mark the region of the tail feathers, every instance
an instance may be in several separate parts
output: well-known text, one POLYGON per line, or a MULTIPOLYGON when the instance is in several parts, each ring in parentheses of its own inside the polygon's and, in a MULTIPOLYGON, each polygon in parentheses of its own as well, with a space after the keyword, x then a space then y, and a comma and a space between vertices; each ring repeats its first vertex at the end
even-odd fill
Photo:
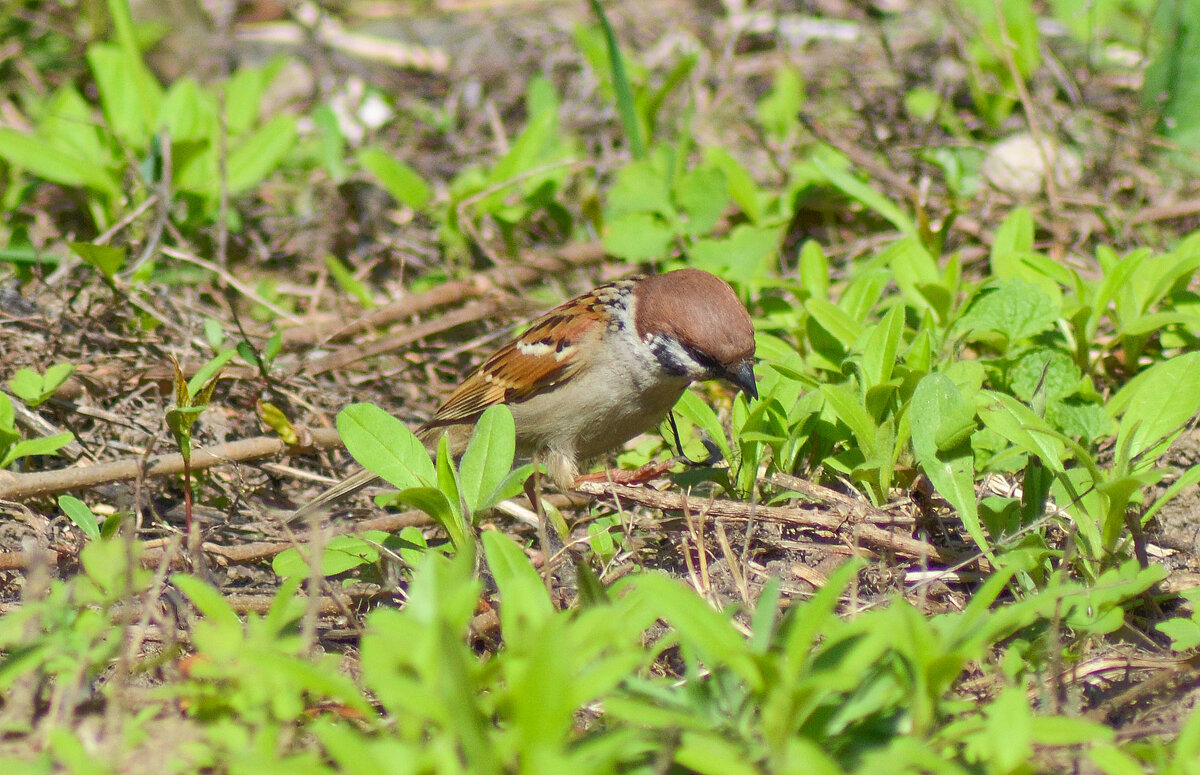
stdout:
POLYGON ((308 503, 302 506, 286 518, 285 522, 292 523, 322 512, 326 511, 337 502, 361 490, 375 482, 379 477, 371 471, 363 469, 335 484, 308 503))

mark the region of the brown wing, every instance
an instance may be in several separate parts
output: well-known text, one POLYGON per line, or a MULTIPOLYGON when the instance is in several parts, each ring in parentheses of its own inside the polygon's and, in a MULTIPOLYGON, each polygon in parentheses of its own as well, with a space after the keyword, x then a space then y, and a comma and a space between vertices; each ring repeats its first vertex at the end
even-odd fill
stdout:
POLYGON ((425 427, 430 428, 475 420, 486 408, 499 403, 519 403, 557 384, 582 368, 580 353, 587 348, 591 339, 599 337, 609 320, 602 306, 629 290, 639 277, 606 285, 568 301, 537 318, 521 336, 505 345, 473 372, 446 400, 425 427))

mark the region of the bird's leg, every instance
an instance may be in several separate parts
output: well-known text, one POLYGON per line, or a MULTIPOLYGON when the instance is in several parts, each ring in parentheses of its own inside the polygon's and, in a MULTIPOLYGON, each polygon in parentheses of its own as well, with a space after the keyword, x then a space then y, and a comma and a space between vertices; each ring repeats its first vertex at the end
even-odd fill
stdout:
POLYGON ((540 475, 539 456, 536 452, 533 457, 533 472, 524 485, 524 490, 537 516, 538 523, 537 527, 538 539, 544 559, 542 569, 548 592, 552 592, 551 581, 554 575, 554 560, 562 558, 570 565, 570 558, 565 555, 563 539, 555 526, 549 524, 549 519, 540 496, 540 475))
POLYGON ((721 453, 714 443, 707 439, 702 440, 710 455, 703 461, 692 460, 683 452, 681 441, 673 413, 668 414, 678 456, 664 461, 651 461, 632 471, 613 469, 576 477, 575 482, 610 482, 618 484, 643 484, 663 475, 678 463, 691 467, 701 467, 712 466, 721 459, 721 453))
POLYGON ((701 440, 709 456, 703 461, 692 461, 683 451, 680 437, 674 417, 673 412, 669 412, 668 417, 672 431, 678 455, 672 462, 678 461, 690 467, 711 467, 721 460, 722 455, 716 444, 706 437, 701 440))

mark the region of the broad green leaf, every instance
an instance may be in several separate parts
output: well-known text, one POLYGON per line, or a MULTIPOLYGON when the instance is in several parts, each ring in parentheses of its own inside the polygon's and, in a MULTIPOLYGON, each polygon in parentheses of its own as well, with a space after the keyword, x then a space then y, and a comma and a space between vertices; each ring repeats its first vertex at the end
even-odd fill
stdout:
POLYGON ((675 236, 674 231, 651 213, 625 213, 609 220, 604 224, 603 245, 607 253, 631 262, 640 262, 666 259, 675 236))
POLYGON ((239 194, 259 184, 272 172, 291 149, 297 137, 296 118, 281 114, 272 119, 250 135, 239 141, 230 151, 228 158, 228 191, 232 194, 239 194))
MULTIPOLYGON (((388 537, 388 533, 381 531, 365 531, 361 534, 335 536, 326 544, 318 572, 324 576, 333 576, 363 565, 376 563, 380 559, 379 547, 388 537)), ((307 550, 303 552, 295 548, 290 548, 277 555, 272 562, 272 567, 276 575, 282 578, 306 578, 310 573, 310 568, 307 550)))
POLYGON ((1039 286, 1020 278, 990 282, 972 302, 968 310, 958 323, 958 328, 966 332, 988 331, 1003 334, 1009 347, 1020 340, 1029 338, 1052 327, 1059 316, 1059 306, 1039 286))
POLYGON ((90 539, 97 539, 100 535, 100 529, 96 516, 87 504, 71 495, 60 495, 57 500, 58 505, 71 522, 81 529, 85 536, 90 539))
POLYGON ((806 301, 804 305, 810 316, 826 331, 830 334, 845 348, 850 348, 854 346, 863 332, 862 323, 853 318, 837 306, 823 299, 814 297, 806 301))
POLYGON ((191 78, 183 78, 176 81, 169 87, 162 104, 157 124, 166 128, 173 146, 183 143, 212 143, 217 134, 216 105, 215 100, 203 92, 197 82, 191 78))
POLYGON ((49 101, 37 127, 37 135, 50 145, 78 158, 98 163, 110 157, 111 153, 104 142, 92 108, 69 82, 59 89, 49 101))
POLYGON ((105 116, 114 133, 127 145, 139 152, 148 148, 151 135, 158 130, 154 123, 159 114, 163 96, 161 87, 142 61, 137 50, 105 43, 93 43, 88 49, 86 56, 98 89, 105 116))
POLYGON ((547 593, 545 583, 530 563, 524 552, 507 536, 495 530, 484 530, 481 536, 489 569, 492 573, 500 594, 500 615, 502 632, 508 645, 517 648, 530 645, 521 638, 527 638, 554 614, 554 609, 547 593))
POLYGON ((990 429, 1028 453, 1035 455, 1051 470, 1061 473, 1065 456, 1064 445, 1058 440, 1049 424, 1012 396, 992 391, 980 391, 977 397, 977 410, 979 419, 990 429))
POLYGON ((868 388, 883 384, 891 379, 903 331, 904 309, 895 305, 880 322, 870 329, 865 346, 863 348, 862 365, 864 377, 864 383, 868 388))
POLYGON ((392 197, 402 204, 420 211, 427 206, 432 197, 432 190, 415 169, 375 146, 361 150, 357 156, 358 163, 378 180, 392 197))
POLYGON ((1032 402, 1040 384, 1042 401, 1057 401, 1075 393, 1079 387, 1081 376, 1079 369, 1069 355, 1061 350, 1046 348, 1038 348, 1029 351, 1020 357, 1008 372, 1009 387, 1016 396, 1026 402, 1032 402))
POLYGON ((0 156, 10 164, 46 180, 68 186, 87 187, 114 198, 120 195, 120 190, 115 179, 104 166, 49 145, 42 140, 0 126, 0 156))
POLYGON ((469 443, 461 458, 459 468, 459 484, 463 498, 472 514, 486 507, 485 499, 493 493, 511 472, 515 454, 515 427, 510 409, 503 404, 490 407, 484 411, 476 425, 469 443))
POLYGON ((610 221, 618 217, 633 213, 652 213, 672 219, 675 214, 665 173, 650 161, 631 163, 619 169, 615 180, 609 190, 605 208, 606 219, 610 221))
POLYGON ((44 383, 43 377, 33 370, 28 368, 20 368, 8 381, 8 387, 15 395, 27 404, 35 405, 41 401, 44 383))
POLYGON ((107 245, 100 245, 82 242, 68 242, 70 249, 86 262, 99 270, 104 277, 111 280, 124 263, 126 259, 126 249, 107 245))
POLYGON ((743 224, 735 227, 727 237, 696 240, 689 252, 692 266, 710 271, 736 283, 751 283, 764 280, 776 254, 780 233, 778 228, 766 228, 743 224))
POLYGON ((1113 399, 1109 410, 1115 413, 1119 408, 1125 408, 1116 437, 1117 464, 1123 471, 1131 463, 1138 461, 1143 465, 1151 465, 1189 420, 1200 411, 1200 352, 1190 352, 1155 364, 1130 381, 1113 399))
POLYGON ((366 404, 352 404, 341 411, 337 418, 338 431, 350 454, 361 464, 400 490, 421 487, 432 487, 437 479, 436 471, 432 460, 423 443, 402 423, 374 405, 366 404))
POLYGON ((686 234, 693 236, 700 236, 709 233, 716 225, 727 208, 729 199, 728 188, 724 174, 718 169, 710 167, 697 167, 684 174, 677 182, 675 188, 675 201, 686 218, 683 229, 686 234))
POLYGON ((972 538, 983 552, 990 556, 991 551, 980 524, 974 486, 974 459, 969 437, 975 428, 974 407, 963 398, 956 385, 945 375, 935 373, 925 376, 916 386, 909 411, 921 421, 914 421, 911 428, 913 448, 921 467, 937 491, 955 508, 972 538))
POLYGON ((75 437, 70 431, 50 436, 23 440, 16 443, 9 449, 0 462, 0 468, 8 468, 15 460, 25 457, 54 454, 60 449, 73 441, 75 437))

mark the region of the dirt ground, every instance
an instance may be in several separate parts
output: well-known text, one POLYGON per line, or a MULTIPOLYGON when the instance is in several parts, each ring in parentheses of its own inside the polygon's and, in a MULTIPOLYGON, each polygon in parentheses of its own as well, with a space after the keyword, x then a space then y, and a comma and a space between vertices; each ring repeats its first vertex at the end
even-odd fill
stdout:
MULTIPOLYGON (((262 343, 270 331, 253 313, 258 300, 237 290, 266 276, 289 308, 283 352, 267 375, 235 360, 197 428, 197 448, 227 451, 230 442, 268 436, 257 419, 256 401, 269 400, 306 429, 329 429, 338 410, 350 402, 374 402, 412 424, 430 416, 438 400, 528 315, 627 270, 578 245, 563 268, 564 241, 548 222, 543 234, 523 234, 519 262, 545 261, 534 280, 414 308, 386 324, 344 334, 342 327, 366 314, 354 301, 337 293, 322 264, 327 252, 342 257, 381 300, 424 299, 447 278, 435 223, 396 211, 379 189, 357 176, 339 185, 319 174, 298 190, 290 181, 244 203, 243 229, 228 235, 228 271, 240 286, 184 263, 180 280, 151 299, 111 291, 77 260, 0 289, 0 357, 5 373, 63 362, 80 364, 77 373, 51 401, 20 419, 28 436, 70 430, 78 441, 59 456, 36 463, 45 469, 151 458, 176 452, 162 418, 173 399, 169 354, 177 354, 189 373, 202 362, 205 319, 262 343), (487 307, 454 325, 439 325, 473 304, 487 307), (131 326, 131 316, 156 320, 155 326, 131 326)), ((695 106, 694 137, 729 149, 764 183, 782 181, 779 160, 747 120, 777 67, 788 62, 805 78, 804 131, 846 153, 897 201, 948 213, 951 197, 920 153, 941 131, 908 120, 900 95, 912 84, 932 84, 962 106, 953 71, 964 31, 930 19, 943 4, 813 1, 736 12, 708 2, 608 3, 617 36, 650 69, 666 69, 679 51, 695 51, 700 62, 685 95, 695 106)), ((333 15, 355 28, 445 57, 446 68, 402 68, 325 45, 268 41, 250 18, 279 16, 273 2, 248 3, 227 27, 191 17, 170 20, 176 29, 152 59, 164 78, 194 69, 212 78, 227 52, 234 66, 281 51, 296 54, 271 94, 280 110, 376 88, 390 97, 397 116, 380 138, 431 181, 446 181, 468 166, 494 158, 523 124, 523 96, 532 75, 547 76, 561 95, 564 128, 578 136, 599 180, 622 161, 614 110, 579 55, 573 29, 588 21, 585 4, 551 2, 457 3, 444 0, 427 11, 391 16, 376 4, 348 2, 333 15), (431 118, 440 111, 454 116, 454 131, 446 132, 431 118)), ((877 509, 828 479, 831 491, 790 502, 791 518, 708 518, 583 496, 560 501, 572 530, 568 543, 586 539, 589 525, 616 516, 620 551, 597 573, 607 582, 637 567, 666 569, 724 605, 752 604, 767 577, 781 578, 785 600, 805 597, 852 553, 872 559, 857 594, 865 603, 901 593, 930 611, 955 611, 971 593, 970 567, 954 579, 915 583, 921 564, 903 539, 938 547, 950 558, 970 557, 970 543, 944 505, 913 488, 877 509), (895 541, 823 527, 820 518, 871 523, 895 541)), ((1065 37, 1048 38, 1060 68, 1032 83, 1032 99, 1045 119, 1072 136, 1083 154, 1083 177, 1055 200, 1035 202, 1039 226, 1065 261, 1092 254, 1096 243, 1128 250, 1154 235, 1165 242, 1200 225, 1200 215, 1184 211, 1133 231, 1132 214, 1194 198, 1195 181, 1174 180, 1155 165, 1132 91, 1117 76, 1081 69, 1082 52, 1065 37)), ((354 468, 344 452, 320 443, 307 454, 265 454, 211 467, 199 474, 196 502, 209 578, 247 611, 260 606, 279 586, 269 560, 307 532, 278 519, 354 468)), ((1079 708, 1125 728, 1177 726, 1195 700, 1164 644, 1131 638, 1124 653, 1097 652, 1076 666, 1079 708)), ((0 605, 19 605, 26 575, 16 567, 40 545, 56 552, 56 573, 71 573, 83 538, 46 495, 12 507, 0 525, 0 553, 11 559, 0 573, 0 605)), ((73 490, 98 511, 136 513, 141 537, 159 551, 177 551, 183 523, 183 486, 180 476, 146 476, 73 490)), ((884 222, 843 200, 814 198, 800 209, 779 262, 789 271, 804 239, 818 239, 836 264, 889 240, 884 222)), ((1192 486, 1167 505, 1145 532, 1152 560, 1168 567, 1179 590, 1200 584, 1200 487, 1192 486)), ((320 623, 326 649, 351 649, 362 610, 397 600, 401 570, 365 571, 342 593, 353 602, 350 612, 333 607, 320 623)), ((968 272, 980 270, 990 235, 1016 200, 997 191, 964 200, 946 248, 962 252, 968 272)), ((420 516, 385 516, 363 495, 335 508, 326 532, 414 524, 439 537, 420 516)), ((36 241, 86 229, 55 186, 46 187, 36 241)), ((495 223, 478 224, 480 248, 455 259, 452 271, 488 272, 496 258, 510 262, 495 223)), ((1167 456, 1168 481, 1200 461, 1200 435, 1188 433, 1167 456)), ((536 531, 520 520, 498 513, 490 524, 521 538, 541 560, 536 531)), ((188 251, 211 257, 215 242, 188 251)), ((574 594, 568 582, 559 589, 564 603, 574 594)))

